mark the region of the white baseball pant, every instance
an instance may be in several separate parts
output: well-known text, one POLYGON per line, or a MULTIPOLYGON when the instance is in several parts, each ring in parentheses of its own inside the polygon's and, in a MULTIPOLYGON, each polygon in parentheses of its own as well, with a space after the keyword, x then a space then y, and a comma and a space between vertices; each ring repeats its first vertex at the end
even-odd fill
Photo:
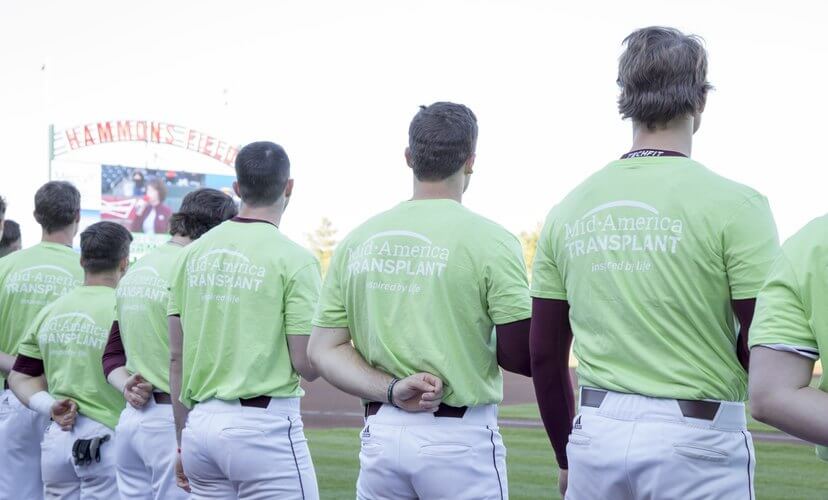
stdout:
POLYGON ((116 430, 118 438, 115 449, 118 484, 121 500, 185 500, 190 496, 183 490, 176 486, 174 467, 177 452, 174 417, 171 403, 158 404, 152 396, 142 409, 136 409, 129 405, 122 412, 116 430))
POLYGON ((376 415, 368 416, 361 435, 360 472, 357 484, 357 498, 361 500, 403 500, 407 499, 450 500, 508 500, 508 489, 506 469, 506 450, 497 426, 497 405, 487 405, 468 408, 462 418, 436 417, 430 413, 411 413, 384 404, 376 415))
POLYGON ((0 396, 0 441, 3 445, 3 450, 0 454, 0 484, 4 485, 0 490, 0 500, 32 499, 39 500, 43 498, 43 485, 41 477, 41 461, 40 444, 50 419, 33 411, 24 406, 10 390, 6 389, 0 396))
POLYGON ((272 399, 266 408, 243 406, 237 401, 210 400, 196 404, 189 414, 188 420, 182 434, 182 462, 192 490, 192 499, 287 500, 319 500, 316 476, 304 433, 300 412, 299 398, 272 399))
POLYGON ((44 488, 44 495, 47 500, 106 500, 118 498, 115 462, 116 437, 113 430, 98 422, 82 415, 78 415, 74 427, 71 431, 64 431, 55 423, 51 423, 44 436, 41 445, 41 465, 44 488), (75 465, 72 455, 73 446, 78 439, 89 439, 109 435, 109 441, 103 444, 100 451, 101 460, 87 465, 75 465))
POLYGON ((575 419, 567 448, 569 467, 567 500, 614 499, 751 500, 755 498, 753 484, 755 458, 751 435, 746 429, 745 405, 739 402, 720 402, 718 410, 711 419, 685 417, 677 400, 607 392, 599 407, 581 406, 580 413, 575 419))

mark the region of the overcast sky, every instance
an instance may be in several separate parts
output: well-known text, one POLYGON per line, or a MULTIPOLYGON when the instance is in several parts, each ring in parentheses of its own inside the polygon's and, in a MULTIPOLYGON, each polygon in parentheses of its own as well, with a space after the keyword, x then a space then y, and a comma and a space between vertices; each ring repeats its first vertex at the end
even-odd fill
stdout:
MULTIPOLYGON (((9 200, 8 217, 21 221, 27 245, 40 236, 31 216, 35 188, 47 180, 47 123, 61 128, 95 121, 137 118, 177 123, 205 131, 237 144, 267 139, 283 144, 291 158, 297 188, 282 229, 302 244, 324 215, 332 219, 341 236, 364 219, 410 196, 411 179, 403 158, 408 124, 419 105, 447 99, 469 105, 479 117, 480 134, 475 174, 465 202, 469 207, 517 232, 532 228, 563 195, 588 175, 630 148, 630 124, 621 120, 615 106, 617 60, 623 38, 634 29, 653 24, 670 25, 705 37, 710 56, 710 80, 714 85, 692 155, 717 172, 753 186, 769 197, 783 238, 790 235, 809 220, 828 211, 824 180, 828 74, 828 40, 825 36, 825 11, 819 2, 693 1, 554 2, 519 0, 463 1, 233 1, 53 2, 3 2, 0 6, 0 148, 0 194, 9 200)), ((204 159, 166 146, 98 146, 64 156, 66 160, 182 168, 197 167, 204 159)))

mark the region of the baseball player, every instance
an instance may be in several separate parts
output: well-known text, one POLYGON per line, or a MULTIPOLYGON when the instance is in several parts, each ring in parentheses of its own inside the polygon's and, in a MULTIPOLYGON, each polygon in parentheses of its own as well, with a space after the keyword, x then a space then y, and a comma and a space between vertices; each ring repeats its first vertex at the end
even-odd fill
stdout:
POLYGON ((533 271, 532 370, 538 402, 562 471, 560 487, 568 499, 702 498, 707 499, 753 499, 754 455, 743 403, 747 395, 747 333, 756 296, 778 248, 775 225, 766 198, 750 188, 721 177, 690 158, 693 134, 698 130, 709 87, 706 52, 699 39, 670 28, 652 27, 631 33, 619 62, 620 113, 633 121, 633 149, 586 180, 550 211, 540 237, 533 271), (569 343, 573 336, 580 386, 580 414, 572 420, 571 390, 566 369, 569 343))
POLYGON ((2 232, 2 238, 0 238, 0 258, 4 257, 12 253, 22 249, 22 240, 19 223, 9 219, 4 221, 2 232))
POLYGON ((116 451, 119 490, 122 499, 166 499, 187 498, 186 492, 176 486, 173 466, 176 457, 175 432, 169 386, 169 358, 167 313, 169 280, 175 260, 182 248, 200 237, 213 227, 237 214, 236 206, 231 197, 215 189, 203 188, 185 195, 179 211, 170 218, 171 240, 136 262, 121 281, 117 290, 117 317, 112 327, 103 357, 103 371, 109 383, 124 395, 128 404, 122 413, 116 431, 118 437, 116 451))
POLYGON ((812 379, 814 364, 823 352, 828 352, 828 312, 825 307, 828 296, 828 216, 823 216, 811 222, 784 244, 758 297, 756 313, 750 332, 751 357, 750 388, 751 412, 756 419, 777 427, 786 432, 817 444, 817 455, 824 460, 828 460, 828 423, 824 417, 828 411, 828 379, 823 375, 818 389, 809 387, 812 379))
POLYGON ((81 235, 81 265, 84 270, 84 285, 74 289, 42 310, 32 322, 20 347, 9 381, 12 391, 27 407, 53 421, 43 437, 41 445, 41 465, 45 498, 50 499, 81 499, 98 500, 118 497, 115 468, 114 429, 124 402, 120 393, 108 385, 100 369, 100 361, 109 328, 114 319, 116 302, 115 289, 128 264, 129 248, 132 238, 127 229, 113 222, 99 222, 88 227, 81 235))
POLYGON ((502 375, 497 363, 528 375, 528 334, 531 309, 525 267, 518 239, 498 225, 463 207, 461 200, 473 171, 478 127, 475 115, 464 105, 440 102, 422 108, 411 122, 406 160, 414 175, 413 198, 374 217, 353 231, 339 244, 331 263, 314 320, 309 355, 322 376, 335 386, 364 400, 366 421, 363 429, 357 495, 359 499, 508 499, 505 450, 497 425, 497 404, 502 400, 502 375))
POLYGON ((184 473, 178 479, 184 488, 188 478, 193 498, 240 499, 318 499, 317 483, 299 412, 299 398, 303 395, 299 376, 311 381, 317 377, 306 356, 311 321, 321 282, 319 262, 307 251, 283 235, 278 227, 293 190, 288 157, 283 148, 271 142, 255 142, 241 149, 235 163, 237 178, 233 188, 243 201, 239 216, 223 223, 181 251, 170 281, 170 382, 184 473))
POLYGON ((83 272, 79 264, 79 256, 72 249, 72 241, 78 229, 80 209, 80 194, 76 188, 67 182, 52 181, 39 188, 34 197, 34 217, 42 228, 42 239, 39 244, 0 259, 0 378, 3 378, 4 391, 0 400, 0 437, 4 450, 0 455, 0 484, 14 485, 14 488, 0 488, 0 499, 41 499, 43 494, 40 465, 40 441, 49 423, 48 415, 43 416, 24 407, 10 390, 4 377, 10 372, 24 335, 34 319, 43 308, 81 284, 83 280, 83 272))

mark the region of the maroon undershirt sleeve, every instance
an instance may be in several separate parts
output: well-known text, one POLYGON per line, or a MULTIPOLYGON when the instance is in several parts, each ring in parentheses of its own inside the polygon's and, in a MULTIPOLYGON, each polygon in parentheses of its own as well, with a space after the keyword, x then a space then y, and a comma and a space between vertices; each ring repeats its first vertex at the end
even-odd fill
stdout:
POLYGON ((531 367, 534 386, 540 412, 545 428, 554 450, 558 464, 561 469, 568 469, 566 447, 575 413, 574 395, 568 363, 572 338, 572 333, 569 321, 569 305, 566 301, 560 300, 534 298, 533 302, 530 335, 531 367))
POLYGON ((111 372, 119 367, 126 365, 127 359, 120 335, 119 325, 118 321, 114 321, 111 327, 107 343, 102 356, 103 373, 107 379, 111 372))
POLYGON ((749 354, 750 352, 748 340, 748 335, 755 309, 756 299, 744 299, 740 300, 732 300, 732 304, 733 310, 739 322, 740 326, 737 339, 737 358, 747 372, 749 369, 749 354))
POLYGON ((39 359, 33 358, 20 354, 19 353, 11 370, 33 377, 37 377, 42 375, 45 373, 43 361, 39 359))
POLYGON ((529 347, 529 337, 531 321, 530 319, 523 320, 496 326, 497 350, 497 359, 499 366, 505 370, 523 375, 529 377, 531 376, 531 367, 529 347))

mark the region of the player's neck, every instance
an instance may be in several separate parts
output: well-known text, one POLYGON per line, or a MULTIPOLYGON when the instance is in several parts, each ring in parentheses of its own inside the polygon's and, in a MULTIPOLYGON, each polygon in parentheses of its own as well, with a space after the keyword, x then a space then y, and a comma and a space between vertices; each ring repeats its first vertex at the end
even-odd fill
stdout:
POLYGON ((93 273, 86 272, 84 279, 84 286, 101 286, 113 288, 117 288, 120 277, 120 272, 117 270, 103 272, 93 273))
POLYGON ((179 235, 181 234, 174 234, 169 241, 170 244, 183 247, 188 245, 193 241, 190 237, 179 235))
POLYGON ((663 125, 659 125, 652 129, 643 124, 637 122, 633 124, 633 143, 630 151, 644 150, 648 149, 655 150, 675 151, 689 157, 691 156, 694 124, 692 117, 688 117, 674 120, 663 125))
POLYGON ((278 227, 280 224, 284 209, 283 205, 280 203, 268 206, 261 206, 251 207, 243 204, 238 214, 240 218, 263 220, 269 222, 278 227))
POLYGON ((462 203, 462 199, 465 185, 465 176, 459 177, 456 175, 442 181, 432 182, 418 181, 415 176, 413 183, 413 193, 412 200, 449 199, 462 203))
POLYGON ((75 231, 73 225, 63 229, 50 233, 48 233, 43 229, 41 241, 59 244, 71 247, 74 239, 75 231))

